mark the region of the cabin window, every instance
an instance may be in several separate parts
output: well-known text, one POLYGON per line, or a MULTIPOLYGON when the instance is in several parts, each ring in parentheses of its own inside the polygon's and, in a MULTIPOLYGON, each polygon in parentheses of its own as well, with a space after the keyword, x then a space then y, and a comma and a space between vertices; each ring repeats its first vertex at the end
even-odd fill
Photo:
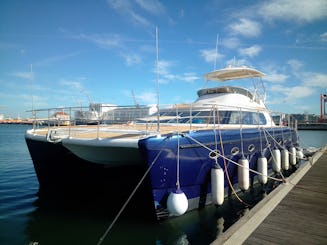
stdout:
MULTIPOLYGON (((263 113, 240 111, 219 111, 219 115, 216 115, 215 121, 214 119, 212 111, 202 111, 197 113, 192 113, 192 123, 197 124, 215 124, 213 123, 219 124, 217 123, 224 124, 241 124, 241 123, 245 125, 265 125, 266 123, 266 119, 263 113)), ((186 120, 183 121, 189 123, 189 121, 191 120, 186 120)), ((181 119, 180 122, 182 121, 181 119)))
POLYGON ((208 111, 192 111, 190 116, 190 111, 182 111, 178 112, 178 122, 175 111, 160 113, 161 121, 163 123, 181 123, 204 124, 232 124, 255 125, 265 125, 267 121, 263 113, 244 111, 219 111, 219 115, 215 115, 215 119, 212 110, 208 111))

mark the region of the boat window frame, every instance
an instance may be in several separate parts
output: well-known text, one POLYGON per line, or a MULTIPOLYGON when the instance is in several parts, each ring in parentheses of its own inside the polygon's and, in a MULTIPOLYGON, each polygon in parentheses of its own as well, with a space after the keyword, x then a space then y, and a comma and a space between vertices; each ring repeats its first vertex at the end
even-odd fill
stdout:
POLYGON ((218 110, 219 116, 216 116, 216 119, 214 121, 213 114, 213 110, 192 110, 190 114, 190 110, 183 110, 178 112, 178 121, 177 118, 176 111, 170 111, 160 112, 160 116, 169 116, 173 117, 176 116, 176 118, 164 119, 160 120, 161 123, 180 123, 185 124, 189 123, 196 124, 211 124, 234 125, 267 125, 267 120, 263 112, 248 111, 238 110, 218 110), (219 117, 219 122, 217 121, 219 117))

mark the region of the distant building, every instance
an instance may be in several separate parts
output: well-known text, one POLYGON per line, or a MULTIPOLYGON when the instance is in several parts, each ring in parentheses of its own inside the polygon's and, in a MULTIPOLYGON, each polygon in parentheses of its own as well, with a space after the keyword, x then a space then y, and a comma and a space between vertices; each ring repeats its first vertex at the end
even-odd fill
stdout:
POLYGON ((274 120, 275 124, 280 125, 281 122, 283 125, 287 125, 289 120, 293 122, 296 120, 299 123, 317 123, 319 119, 319 116, 314 114, 308 114, 305 113, 301 114, 288 114, 274 115, 273 118, 273 122, 274 120))

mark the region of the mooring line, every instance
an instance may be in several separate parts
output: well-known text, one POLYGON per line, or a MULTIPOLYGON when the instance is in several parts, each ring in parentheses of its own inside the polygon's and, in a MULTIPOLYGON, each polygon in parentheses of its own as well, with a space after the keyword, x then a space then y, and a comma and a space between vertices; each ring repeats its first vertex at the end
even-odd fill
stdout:
MULTIPOLYGON (((130 201, 140 186, 151 169, 159 157, 163 150, 165 145, 167 144, 167 140, 165 143, 152 162, 142 177, 125 202, 117 214, 112 222, 101 237, 100 238, 97 244, 98 245, 99 245, 103 242, 107 235, 114 225, 130 201)), ((166 140, 168 139, 168 137, 164 139, 166 140)))
POLYGON ((273 177, 266 175, 265 175, 250 168, 245 167, 242 165, 222 155, 217 152, 214 151, 210 148, 205 145, 199 141, 188 135, 184 134, 184 137, 186 137, 192 140, 196 143, 198 144, 209 151, 218 155, 224 159, 225 159, 232 163, 236 165, 244 168, 249 170, 249 171, 257 174, 260 175, 264 176, 273 180, 274 180, 278 181, 283 182, 284 180, 273 177))
MULTIPOLYGON (((225 157, 224 159, 223 157, 224 169, 228 182, 229 186, 231 189, 233 193, 239 201, 243 204, 248 207, 252 207, 253 205, 248 204, 248 203, 241 199, 235 190, 231 182, 227 166, 225 157)), ((224 148, 223 143, 221 130, 220 125, 219 111, 217 107, 218 128, 217 126, 218 130, 220 141, 221 152, 223 156, 225 155, 224 150, 224 148)), ((219 166, 217 157, 215 158, 216 164, 217 165, 219 166)), ((217 141, 216 144, 216 152, 218 152, 217 149, 218 151, 217 145, 217 141)), ((216 133, 215 135, 215 140, 216 138, 216 133)))

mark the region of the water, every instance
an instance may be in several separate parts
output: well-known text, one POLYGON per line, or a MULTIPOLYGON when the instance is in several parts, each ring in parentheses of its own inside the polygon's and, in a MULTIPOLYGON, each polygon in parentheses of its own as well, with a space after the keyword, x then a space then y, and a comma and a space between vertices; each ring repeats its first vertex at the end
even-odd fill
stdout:
POLYGON ((303 148, 313 147, 317 147, 318 148, 323 146, 327 144, 327 131, 320 131, 302 130, 297 131, 299 132, 300 143, 303 148))
MULTIPOLYGON (((29 244, 34 241, 43 244, 96 244, 113 219, 112 215, 108 210, 98 209, 95 204, 91 206, 74 202, 68 203, 63 200, 41 200, 38 196, 38 183, 30 156, 24 140, 24 133, 30 126, 20 125, 0 125, 0 244, 7 245, 14 245, 29 244)), ((248 210, 234 199, 225 202, 223 206, 219 208, 208 206, 201 210, 192 211, 180 217, 169 220, 159 224, 154 224, 140 218, 131 218, 124 215, 119 219, 102 244, 130 244, 134 243, 141 244, 209 244, 224 230, 231 226, 241 216, 248 210)), ((302 147, 312 146, 317 147, 327 144, 327 131, 299 131, 302 147)), ((253 204, 260 200, 264 194, 259 190, 249 191, 243 198, 246 202, 253 204)))

